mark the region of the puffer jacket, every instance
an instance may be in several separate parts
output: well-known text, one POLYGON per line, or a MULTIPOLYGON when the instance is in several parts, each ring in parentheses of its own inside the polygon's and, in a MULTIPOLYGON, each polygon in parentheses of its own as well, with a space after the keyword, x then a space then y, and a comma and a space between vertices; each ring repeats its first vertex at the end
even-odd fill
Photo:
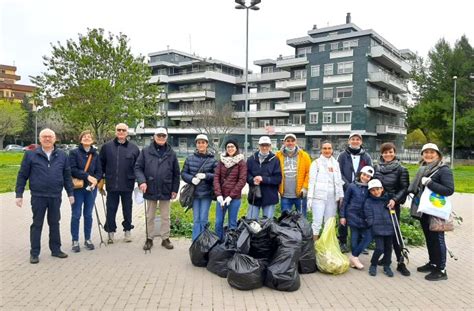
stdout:
POLYGON ((92 146, 87 153, 84 148, 80 143, 79 147, 73 150, 69 154, 69 162, 71 167, 71 171, 72 177, 82 179, 84 182, 84 189, 89 185, 88 179, 87 181, 88 176, 93 176, 99 181, 102 177, 103 173, 102 171, 101 164, 97 150, 92 146), (88 158, 91 153, 92 159, 87 172, 84 171, 88 158))
POLYGON ((443 165, 431 178, 431 182, 428 183, 427 186, 429 189, 438 194, 445 196, 450 196, 454 193, 455 189, 453 175, 451 169, 447 165, 443 165))
MULTIPOLYGON (((309 155, 303 150, 297 147, 297 173, 296 190, 296 194, 299 196, 303 188, 308 189, 309 183, 309 172, 311 163, 311 159, 309 155)), ((279 160, 282 173, 282 181, 279 188, 279 192, 281 196, 284 194, 285 175, 284 166, 285 155, 283 151, 279 150, 276 155, 279 160)))
POLYGON ((192 184, 192 180, 198 172, 205 173, 206 177, 195 187, 194 198, 208 198, 212 196, 213 189, 214 173, 217 163, 213 154, 209 153, 205 154, 202 154, 196 151, 194 154, 189 155, 185 161, 181 175, 182 179, 187 183, 192 184))
POLYGON ((321 157, 313 161, 310 168, 310 177, 308 191, 308 198, 322 200, 327 200, 328 198, 329 187, 335 188, 334 189, 336 201, 340 198, 344 197, 343 186, 344 183, 341 177, 341 171, 340 173, 339 163, 332 157, 326 160, 322 154, 321 157), (330 180, 329 163, 331 168, 332 166, 334 177, 334 183, 330 180), (328 166, 324 165, 328 161, 328 166))
POLYGON ((262 176, 263 179, 260 185, 262 196, 261 198, 255 198, 255 199, 248 197, 248 202, 253 205, 261 207, 263 206, 274 205, 279 202, 278 188, 282 180, 281 167, 278 158, 271 152, 260 165, 258 154, 260 152, 256 152, 253 156, 249 157, 247 161, 247 183, 251 186, 255 186, 253 179, 256 176, 262 176))
POLYGON ((228 195, 233 199, 240 199, 242 190, 246 183, 247 177, 247 164, 244 158, 229 168, 227 168, 221 160, 216 168, 213 182, 215 194, 217 196, 223 196, 225 199, 228 195))
POLYGON ((361 228, 367 228, 367 223, 365 217, 364 208, 364 204, 368 196, 368 188, 366 184, 356 183, 351 183, 345 192, 344 197, 343 204, 341 208, 340 215, 341 218, 346 218, 347 224, 352 227, 361 228))
POLYGON ((401 165, 398 159, 395 159, 389 164, 384 163, 383 159, 381 157, 378 164, 374 167, 375 171, 374 178, 381 180, 384 189, 391 197, 395 201, 397 205, 403 204, 405 201, 408 193, 407 192, 409 184, 409 174, 407 169, 401 165))
POLYGON ((352 155, 350 151, 348 146, 344 151, 340 153, 337 160, 338 160, 340 167, 342 178, 344 182, 344 192, 349 185, 354 181, 357 175, 364 166, 372 166, 372 160, 369 154, 365 152, 365 150, 361 147, 358 154, 360 157, 359 165, 357 169, 358 170, 354 170, 352 159, 352 155))
POLYGON ((394 235, 394 230, 393 225, 391 220, 390 211, 387 205, 390 199, 389 195, 384 193, 381 197, 374 197, 369 192, 369 196, 365 202, 364 207, 364 211, 366 219, 367 224, 371 228, 373 236, 389 236, 394 235))

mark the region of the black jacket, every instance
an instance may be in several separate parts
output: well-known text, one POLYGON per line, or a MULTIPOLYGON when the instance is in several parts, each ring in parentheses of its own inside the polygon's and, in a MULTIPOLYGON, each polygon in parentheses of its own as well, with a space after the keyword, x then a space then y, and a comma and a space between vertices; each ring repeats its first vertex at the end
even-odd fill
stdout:
POLYGON ((384 193, 381 197, 374 197, 369 192, 369 196, 366 200, 364 206, 364 211, 366 219, 367 224, 371 228, 373 236, 389 236, 394 235, 394 230, 391 218, 389 209, 387 205, 390 199, 388 195, 384 193))
POLYGON ((374 178, 381 180, 384 189, 398 205, 403 204, 406 200, 409 183, 409 174, 407 169, 401 165, 391 168, 388 166, 382 164, 378 164, 374 167, 375 171, 374 178))
POLYGON ((200 167, 202 166, 200 172, 206 174, 206 178, 200 181, 200 183, 195 187, 194 198, 206 198, 212 197, 213 189, 214 172, 217 165, 217 161, 215 160, 214 155, 210 153, 203 154, 196 152, 186 158, 183 169, 181 173, 182 179, 187 183, 192 184, 192 180, 199 171, 200 167))
POLYGON ((365 219, 364 208, 364 204, 368 196, 368 189, 367 185, 352 183, 347 189, 344 194, 343 204, 340 211, 340 218, 346 218, 348 226, 359 228, 366 228, 367 224, 365 219))
POLYGON ((170 200, 172 192, 178 193, 180 182, 180 174, 179 163, 176 155, 169 144, 166 143, 164 152, 161 157, 153 143, 151 145, 144 148, 141 152, 135 164, 135 174, 139 185, 146 182, 147 188, 144 198, 150 200, 170 200))
POLYGON ((364 166, 372 166, 372 160, 369 154, 365 152, 365 151, 361 146, 359 153, 360 159, 359 166, 355 172, 352 161, 352 155, 349 150, 348 146, 343 152, 339 154, 337 160, 339 164, 341 172, 341 176, 344 182, 343 187, 344 191, 346 191, 348 187, 355 179, 357 175, 364 166))
POLYGON ((431 178, 431 182, 428 183, 427 187, 434 192, 441 195, 446 196, 450 196, 454 193, 455 189, 453 175, 451 169, 447 165, 443 165, 431 178))
POLYGON ((50 156, 50 161, 40 146, 39 148, 26 152, 23 158, 17 180, 15 193, 17 198, 22 198, 25 187, 28 179, 32 197, 33 196, 55 198, 61 198, 63 187, 69 196, 73 196, 73 188, 71 176, 71 171, 68 157, 64 151, 60 150, 55 147, 50 156))
POLYGON ((136 145, 128 141, 123 144, 119 143, 117 137, 103 145, 100 151, 100 156, 102 169, 105 176, 106 186, 107 191, 133 191, 135 180, 134 166, 140 152, 136 145))
POLYGON ((86 188, 89 183, 87 179, 89 175, 90 176, 94 176, 98 181, 102 178, 103 173, 102 170, 99 156, 96 149, 92 147, 90 148, 89 152, 86 152, 81 143, 79 147, 73 150, 69 154, 69 159, 71 170, 72 177, 78 178, 84 180, 84 188, 86 188), (91 153, 92 159, 87 172, 84 171, 88 158, 91 153))
POLYGON ((276 205, 279 201, 279 186, 282 180, 282 173, 279 159, 271 152, 260 165, 258 153, 257 151, 253 156, 249 157, 247 161, 247 183, 251 186, 255 186, 253 179, 256 176, 262 176, 262 183, 261 181, 260 186, 262 197, 253 199, 255 198, 248 197, 248 202, 253 205, 261 207, 271 205, 276 205))

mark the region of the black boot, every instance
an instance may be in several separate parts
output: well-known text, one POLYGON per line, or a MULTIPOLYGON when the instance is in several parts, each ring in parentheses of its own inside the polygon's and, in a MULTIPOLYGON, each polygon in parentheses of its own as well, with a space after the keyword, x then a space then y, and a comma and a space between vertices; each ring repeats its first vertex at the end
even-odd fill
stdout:
POLYGON ((153 246, 153 240, 148 238, 147 238, 145 243, 143 247, 143 251, 144 249, 145 251, 150 250, 153 246))
POLYGON ((434 271, 436 267, 432 264, 428 262, 424 265, 417 268, 418 273, 419 272, 421 272, 425 273, 434 271))
POLYGON ((397 271, 398 271, 404 276, 410 276, 411 274, 409 270, 407 268, 403 261, 401 262, 399 262, 397 266, 397 271))
POLYGON ((433 281, 446 280, 448 279, 447 275, 446 270, 437 269, 437 268, 432 271, 432 272, 425 276, 425 279, 429 281, 433 281))

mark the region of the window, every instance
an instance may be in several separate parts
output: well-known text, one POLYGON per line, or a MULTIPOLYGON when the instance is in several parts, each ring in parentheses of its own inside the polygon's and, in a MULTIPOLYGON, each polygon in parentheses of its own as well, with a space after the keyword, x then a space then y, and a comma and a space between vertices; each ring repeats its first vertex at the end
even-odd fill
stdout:
POLYGON ((334 36, 338 34, 337 30, 336 32, 331 32, 327 35, 330 36, 334 36))
POLYGON ((262 84, 261 83, 259 92, 267 92, 271 91, 271 84, 262 84))
POLYGON ((334 42, 330 44, 330 47, 331 51, 336 50, 340 49, 339 48, 339 42, 334 42))
POLYGON ((332 99, 333 97, 333 88, 324 88, 323 93, 323 99, 332 99))
POLYGON ((305 102, 305 91, 297 91, 292 93, 292 97, 291 97, 293 102, 305 102))
POLYGON ((351 42, 350 45, 352 47, 357 47, 358 45, 358 39, 353 40, 349 41, 351 42))
POLYGON ((343 41, 343 50, 350 50, 350 41, 343 41))
POLYGON ((318 46, 319 52, 324 52, 325 50, 325 44, 321 44, 318 46))
POLYGON ((267 119, 261 119, 263 120, 259 120, 259 127, 262 128, 266 127, 267 126, 271 125, 271 121, 267 119))
POLYGON ((271 102, 260 102, 260 111, 266 111, 271 110, 271 102))
POLYGON ((324 75, 326 76, 333 75, 334 73, 334 69, 333 71, 334 65, 335 64, 325 64, 324 67, 324 75))
POLYGON ((297 48, 296 53, 297 57, 301 57, 306 56, 306 55, 311 53, 311 46, 307 47, 303 47, 297 48))
POLYGON ((263 67, 262 69, 262 73, 269 73, 274 72, 274 68, 270 66, 266 66, 268 67, 263 67))
POLYGON ((319 100, 320 96, 320 90, 318 89, 311 89, 310 92, 310 99, 313 100, 319 100))
POLYGON ((311 145, 312 150, 316 150, 320 149, 321 142, 321 138, 312 138, 312 147, 311 145))
POLYGON ((320 65, 315 65, 311 66, 311 77, 316 77, 320 76, 320 65))
POLYGON ((296 80, 302 79, 306 79, 307 73, 306 69, 303 69, 299 70, 295 70, 293 74, 293 79, 298 79, 296 80))
POLYGON ((304 114, 297 114, 293 115, 293 124, 296 125, 304 125, 305 123, 306 115, 304 114))
POLYGON ((353 62, 351 61, 349 62, 342 62, 338 63, 337 69, 337 73, 340 74, 348 74, 353 72, 353 62))
POLYGON ((335 97, 340 98, 348 98, 352 97, 353 89, 353 87, 351 86, 349 87, 340 87, 336 88, 336 92, 337 96, 335 97))
POLYGON ((276 119, 275 125, 278 126, 284 126, 285 124, 286 119, 276 119))
POLYGON ((351 123, 351 116, 352 112, 336 112, 336 123, 351 123))
POLYGON ((332 123, 332 112, 323 112, 323 123, 332 123))
POLYGON ((309 123, 312 124, 317 124, 318 122, 318 114, 320 113, 316 112, 310 112, 309 115, 309 123))

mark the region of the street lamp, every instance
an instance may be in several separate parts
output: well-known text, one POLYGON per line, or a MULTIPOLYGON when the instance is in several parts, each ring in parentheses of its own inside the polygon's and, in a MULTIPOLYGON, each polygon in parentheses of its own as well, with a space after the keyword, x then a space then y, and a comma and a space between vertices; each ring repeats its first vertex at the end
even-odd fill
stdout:
POLYGON ((245 72, 245 94, 244 92, 245 99, 245 117, 244 115, 245 133, 244 131, 245 136, 244 141, 245 139, 244 146, 245 156, 247 156, 248 150, 248 41, 249 33, 248 35, 249 21, 249 9, 254 10, 259 10, 258 4, 261 3, 261 0, 251 0, 250 5, 246 5, 244 0, 235 0, 236 5, 235 8, 238 9, 246 9, 246 49, 245 72))
POLYGON ((453 120, 452 137, 451 156, 451 169, 454 169, 454 155, 455 135, 455 127, 456 107, 456 92, 457 80, 457 76, 453 76, 454 83, 454 87, 453 106, 453 120))

